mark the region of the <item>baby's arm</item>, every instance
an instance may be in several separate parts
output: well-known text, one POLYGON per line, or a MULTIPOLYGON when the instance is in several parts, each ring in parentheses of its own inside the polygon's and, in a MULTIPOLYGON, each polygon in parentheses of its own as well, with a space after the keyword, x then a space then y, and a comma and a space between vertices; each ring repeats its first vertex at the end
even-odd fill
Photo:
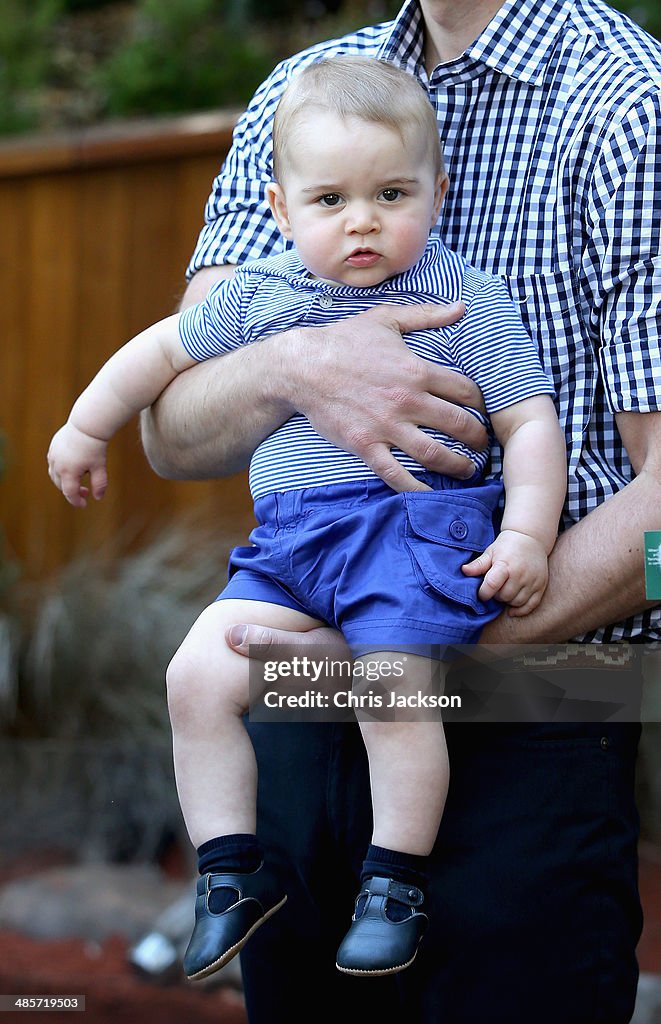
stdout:
POLYGON ((86 507, 89 489, 81 484, 83 476, 89 472, 91 495, 97 500, 103 497, 107 485, 106 462, 107 443, 116 432, 142 410, 150 406, 177 375, 194 364, 180 340, 178 328, 179 315, 175 314, 151 326, 129 341, 108 360, 74 404, 66 424, 53 436, 48 452, 49 475, 71 504, 77 507, 86 507))
POLYGON ((485 575, 478 593, 482 601, 494 597, 509 605, 509 615, 526 615, 539 605, 548 581, 547 557, 554 545, 567 487, 566 444, 550 395, 538 395, 492 415, 491 420, 497 437, 504 449, 503 478, 505 493, 505 508, 500 532, 492 544, 477 558, 463 566, 464 574, 471 576, 485 575))

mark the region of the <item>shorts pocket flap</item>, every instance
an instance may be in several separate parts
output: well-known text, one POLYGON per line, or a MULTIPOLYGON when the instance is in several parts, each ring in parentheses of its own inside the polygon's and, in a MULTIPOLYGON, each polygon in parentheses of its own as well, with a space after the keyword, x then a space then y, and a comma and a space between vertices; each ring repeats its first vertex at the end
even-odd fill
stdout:
POLYGON ((447 492, 410 492, 405 495, 408 517, 411 529, 419 536, 442 544, 468 551, 481 552, 493 541, 493 511, 477 499, 454 490, 447 492))
POLYGON ((488 606, 477 597, 481 579, 463 575, 461 566, 471 560, 472 556, 481 553, 494 539, 493 510, 476 498, 454 490, 449 492, 411 492, 406 494, 407 520, 407 542, 412 556, 428 586, 452 601, 483 615, 488 606))

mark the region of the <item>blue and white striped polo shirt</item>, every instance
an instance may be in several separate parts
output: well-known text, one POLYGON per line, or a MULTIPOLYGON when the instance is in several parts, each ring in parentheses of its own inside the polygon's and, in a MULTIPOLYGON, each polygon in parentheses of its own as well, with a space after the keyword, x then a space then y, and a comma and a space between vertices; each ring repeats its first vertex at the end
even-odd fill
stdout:
MULTIPOLYGON (((451 183, 437 228, 447 245, 480 269, 503 277, 555 385, 559 415, 567 435, 571 474, 563 525, 571 525, 632 480, 632 470, 615 425, 616 411, 658 411, 661 406, 660 296, 661 176, 661 44, 601 0, 507 0, 477 40, 462 55, 427 74, 424 63, 422 22, 418 2, 408 0, 394 21, 367 28, 341 40, 323 43, 280 64, 258 92, 236 127, 234 145, 214 183, 206 208, 206 221, 188 271, 219 263, 241 263, 285 248, 265 201, 264 184, 272 178, 271 120, 275 106, 289 79, 301 68, 324 55, 361 54, 387 58, 420 78, 435 108, 451 183)), ((639 635, 661 640, 661 613, 656 610, 588 636, 605 641, 639 635)), ((499 468, 499 451, 494 449, 494 469, 499 468)))
MULTIPOLYGON (((537 352, 501 278, 472 270, 460 256, 447 250, 441 241, 433 238, 415 267, 374 287, 362 288, 333 284, 313 278, 305 268, 295 250, 241 266, 232 279, 218 282, 204 301, 182 312, 179 331, 185 348, 195 359, 206 359, 295 326, 323 326, 359 314, 378 304, 450 303, 462 298, 468 308, 459 322, 444 328, 414 332, 405 337, 408 346, 422 357, 470 376, 480 385, 489 415, 536 394, 553 394, 553 386, 542 369, 537 352)), ((251 459, 249 479, 253 499, 268 493, 376 477, 372 470, 356 456, 339 449, 316 432, 305 416, 295 415, 261 443, 251 459)), ((479 471, 485 471, 489 452, 476 452, 457 441, 425 427, 426 433, 472 459, 479 471)), ((404 452, 393 448, 393 454, 410 472, 423 472, 423 467, 404 452)))

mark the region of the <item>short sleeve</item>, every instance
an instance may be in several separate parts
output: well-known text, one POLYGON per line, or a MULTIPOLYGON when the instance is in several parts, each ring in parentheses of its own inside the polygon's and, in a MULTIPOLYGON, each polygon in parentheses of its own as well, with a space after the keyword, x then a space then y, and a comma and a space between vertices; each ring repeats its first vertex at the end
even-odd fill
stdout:
POLYGON ((596 300, 591 327, 597 338, 601 375, 609 409, 615 413, 623 411, 649 412, 661 410, 661 352, 660 337, 661 315, 661 202, 661 95, 647 96, 628 111, 623 119, 610 126, 594 176, 586 216, 591 231, 582 264, 596 300))
POLYGON ((182 343, 188 354, 197 361, 201 361, 230 352, 244 344, 242 326, 245 291, 244 282, 246 275, 236 274, 232 279, 218 281, 211 289, 204 301, 184 309, 179 318, 179 332, 182 343))
POLYGON ((458 366, 479 385, 484 398, 487 412, 491 414, 534 395, 545 394, 554 395, 553 383, 542 367, 537 348, 530 337, 505 284, 500 278, 480 275, 482 282, 468 302, 466 314, 458 324, 452 340, 453 349, 458 366))

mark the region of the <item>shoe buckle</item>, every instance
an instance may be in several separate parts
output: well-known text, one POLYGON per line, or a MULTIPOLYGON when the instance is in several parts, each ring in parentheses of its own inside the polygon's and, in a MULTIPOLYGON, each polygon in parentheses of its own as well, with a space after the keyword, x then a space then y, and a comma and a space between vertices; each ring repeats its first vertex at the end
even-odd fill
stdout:
POLYGON ((424 898, 422 892, 418 889, 413 887, 407 891, 407 898, 411 906, 418 906, 422 904, 424 898))
POLYGON ((407 886, 400 882, 391 879, 387 895, 411 907, 418 907, 423 903, 424 899, 423 893, 415 886, 407 886))

